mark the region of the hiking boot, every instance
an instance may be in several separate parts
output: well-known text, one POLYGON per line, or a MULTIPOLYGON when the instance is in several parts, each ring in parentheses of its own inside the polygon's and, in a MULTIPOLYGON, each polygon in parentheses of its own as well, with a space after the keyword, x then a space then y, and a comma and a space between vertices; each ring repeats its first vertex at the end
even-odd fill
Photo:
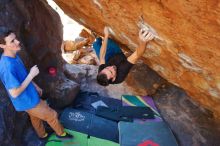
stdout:
POLYGON ((56 137, 62 140, 63 140, 73 139, 74 138, 73 135, 71 135, 65 132, 65 133, 59 136, 60 135, 56 135, 56 137))

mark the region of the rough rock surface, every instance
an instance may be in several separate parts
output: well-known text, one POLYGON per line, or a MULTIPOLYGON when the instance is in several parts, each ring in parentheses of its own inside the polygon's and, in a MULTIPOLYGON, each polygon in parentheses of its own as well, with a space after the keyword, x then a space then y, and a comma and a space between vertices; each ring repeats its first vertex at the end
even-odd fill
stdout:
POLYGON ((22 144, 22 136, 24 131, 23 131, 28 123, 28 117, 26 113, 22 112, 16 112, 11 103, 6 91, 5 91, 2 83, 0 83, 0 128, 0 145, 19 146, 23 145, 22 144))
POLYGON ((220 112, 220 57, 220 53, 219 49, 220 43, 220 2, 216 0, 210 1, 202 0, 186 1, 178 0, 174 2, 170 0, 164 1, 160 0, 152 1, 138 0, 140 1, 124 0, 90 0, 55 0, 58 5, 70 16, 83 25, 90 29, 102 34, 103 26, 109 25, 112 36, 118 41, 127 46, 133 51, 138 44, 137 35, 139 28, 145 26, 149 27, 151 31, 155 32, 156 39, 148 45, 149 49, 145 53, 145 63, 167 80, 172 83, 182 88, 196 101, 215 112, 215 113, 219 118, 220 112), (143 18, 141 22, 140 16, 143 18))
POLYGON ((81 84, 81 90, 85 91, 96 92, 103 96, 108 96, 120 99, 121 94, 140 95, 144 95, 149 94, 153 97, 158 108, 164 119, 170 126, 180 146, 216 146, 220 145, 219 139, 220 131, 219 120, 215 119, 212 112, 200 106, 194 102, 192 100, 183 90, 168 83, 157 74, 144 64, 141 63, 133 67, 126 81, 121 84, 105 87, 99 86, 96 81, 97 66, 87 65, 72 65, 68 64, 64 65, 64 72, 67 77, 81 84), (146 84, 146 80, 148 81, 146 84))
POLYGON ((48 84, 49 87, 50 88, 45 91, 49 94, 47 94, 50 98, 48 100, 52 107, 57 108, 63 108, 71 104, 74 100, 79 91, 80 87, 77 83, 73 81, 68 79, 64 76, 60 76, 57 80, 48 84))
POLYGON ((163 117, 170 126, 174 133, 178 141, 180 146, 216 146, 220 145, 219 137, 220 135, 220 127, 219 125, 220 121, 215 119, 212 112, 208 110, 201 107, 190 98, 185 92, 178 88, 172 85, 168 84, 162 88, 159 88, 153 96, 157 106, 158 106, 163 117))

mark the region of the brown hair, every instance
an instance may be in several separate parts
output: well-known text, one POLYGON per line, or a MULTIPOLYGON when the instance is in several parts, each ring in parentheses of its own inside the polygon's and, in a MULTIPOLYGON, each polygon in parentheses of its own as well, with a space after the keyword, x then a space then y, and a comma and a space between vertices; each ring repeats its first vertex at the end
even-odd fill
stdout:
POLYGON ((12 33, 13 33, 13 31, 8 29, 9 28, 3 27, 5 26, 0 26, 0 44, 5 44, 5 37, 6 37, 12 33))
POLYGON ((103 86, 108 86, 109 85, 109 81, 106 74, 100 73, 97 75, 97 80, 98 84, 102 85, 103 86))

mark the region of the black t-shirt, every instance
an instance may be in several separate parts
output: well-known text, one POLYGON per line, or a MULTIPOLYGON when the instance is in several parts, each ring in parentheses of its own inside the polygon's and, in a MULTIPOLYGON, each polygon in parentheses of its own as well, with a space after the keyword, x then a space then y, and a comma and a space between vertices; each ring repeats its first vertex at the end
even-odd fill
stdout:
POLYGON ((108 62, 105 64, 100 65, 99 68, 98 72, 99 72, 105 68, 105 67, 115 65, 117 68, 117 73, 115 81, 111 82, 108 83, 113 84, 118 84, 124 81, 128 74, 130 70, 133 65, 132 63, 128 62, 126 56, 122 53, 118 53, 120 54, 115 54, 114 56, 110 58, 108 62))

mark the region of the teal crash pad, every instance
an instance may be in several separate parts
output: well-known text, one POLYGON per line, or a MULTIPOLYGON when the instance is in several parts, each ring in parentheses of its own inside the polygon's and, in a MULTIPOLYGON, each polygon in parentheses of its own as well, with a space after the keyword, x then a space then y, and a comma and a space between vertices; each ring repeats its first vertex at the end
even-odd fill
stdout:
POLYGON ((165 122, 161 121, 162 122, 146 121, 148 122, 136 121, 132 122, 134 123, 126 122, 121 122, 123 121, 119 122, 119 135, 120 146, 178 146, 178 145, 174 136, 172 132, 165 122))

